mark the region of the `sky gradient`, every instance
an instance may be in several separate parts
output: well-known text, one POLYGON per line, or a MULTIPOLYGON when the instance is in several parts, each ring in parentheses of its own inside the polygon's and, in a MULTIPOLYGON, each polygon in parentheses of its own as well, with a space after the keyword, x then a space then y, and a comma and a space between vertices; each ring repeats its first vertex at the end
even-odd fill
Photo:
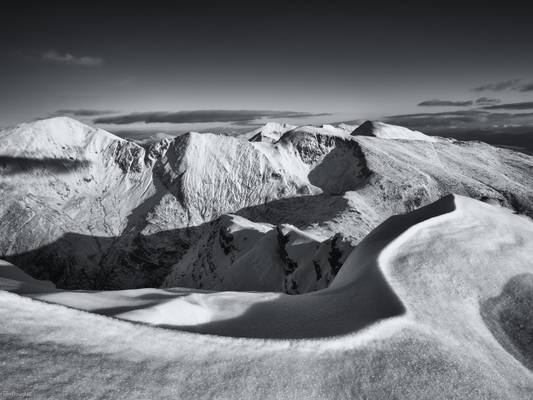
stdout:
POLYGON ((144 135, 157 132, 175 134, 189 130, 242 130, 268 120, 285 121, 295 124, 380 119, 435 133, 507 131, 524 136, 533 124, 533 25, 527 12, 518 8, 471 7, 402 5, 393 7, 306 3, 289 5, 275 2, 257 4, 181 5, 154 2, 143 6, 107 3, 82 6, 59 2, 5 9, 0 18, 0 127, 49 116, 67 114, 125 136, 144 135))

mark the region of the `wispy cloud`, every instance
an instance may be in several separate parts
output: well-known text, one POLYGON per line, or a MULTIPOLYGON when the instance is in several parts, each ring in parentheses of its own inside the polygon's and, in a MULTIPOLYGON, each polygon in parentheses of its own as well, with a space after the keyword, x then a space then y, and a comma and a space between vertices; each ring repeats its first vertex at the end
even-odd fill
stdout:
MULTIPOLYGON (((452 112, 424 113, 394 115, 385 117, 386 121, 411 128, 433 133, 438 132, 451 132, 457 129, 462 129, 475 131, 506 127, 529 127, 530 132, 533 132, 533 112, 512 113, 506 112, 496 112, 485 109, 480 109, 464 110, 452 112)), ((533 103, 531 107, 533 110, 533 103)))
POLYGON ((449 100, 431 99, 433 100, 428 100, 418 103, 418 106, 450 106, 457 107, 472 106, 474 102, 470 100, 466 101, 453 101, 449 100))
POLYGON ((519 90, 522 92, 524 92, 533 91, 533 83, 528 83, 523 85, 522 85, 519 90))
POLYGON ((489 106, 496 105, 501 103, 501 100, 496 98, 481 97, 475 100, 475 104, 479 106, 489 106))
POLYGON ((85 109, 61 109, 56 111, 51 114, 53 116, 66 115, 80 117, 93 117, 106 115, 113 114, 117 113, 117 111, 111 110, 86 109, 85 109))
POLYGON ((480 86, 473 88, 472 91, 480 92, 483 91, 497 91, 512 90, 519 90, 520 84, 522 80, 521 78, 517 78, 504 81, 490 83, 480 86))
POLYGON ((76 56, 72 54, 68 53, 61 53, 55 50, 51 49, 43 53, 39 57, 41 61, 45 62, 68 65, 88 67, 98 67, 104 64, 104 60, 102 57, 92 56, 76 56))
POLYGON ((458 111, 448 112, 418 113, 394 115, 386 117, 387 121, 400 125, 404 125, 411 128, 421 129, 430 128, 450 128, 461 125, 477 123, 484 121, 489 112, 480 110, 460 110, 458 111))
POLYGON ((148 124, 155 123, 173 123, 177 124, 184 123, 232 122, 245 122, 265 118, 303 118, 317 116, 331 115, 327 113, 315 113, 288 111, 250 110, 194 110, 192 111, 166 112, 141 112, 105 117, 97 118, 92 122, 102 124, 115 124, 120 125, 138 123, 144 123, 148 124))
POLYGON ((533 102, 518 102, 514 103, 507 103, 496 105, 482 107, 483 109, 488 110, 527 110, 532 109, 533 111, 533 102))

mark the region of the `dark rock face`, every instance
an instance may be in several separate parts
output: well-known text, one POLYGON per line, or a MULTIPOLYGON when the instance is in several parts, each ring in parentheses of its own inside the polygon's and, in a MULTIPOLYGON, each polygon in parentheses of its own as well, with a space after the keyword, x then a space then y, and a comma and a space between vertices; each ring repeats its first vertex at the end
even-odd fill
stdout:
POLYGON ((331 241, 331 248, 328 259, 331 271, 331 275, 332 277, 336 276, 342 265, 347 255, 343 252, 340 246, 343 239, 340 234, 336 234, 331 241))
POLYGON ((291 259, 287 251, 286 246, 288 243, 289 239, 288 235, 284 234, 281 228, 276 227, 279 256, 284 266, 284 274, 288 275, 294 272, 298 266, 298 265, 295 261, 291 259))
POLYGON ((140 173, 144 167, 144 160, 145 152, 143 148, 133 143, 129 142, 117 142, 114 154, 115 161, 119 166, 124 173, 128 173, 130 171, 140 173))

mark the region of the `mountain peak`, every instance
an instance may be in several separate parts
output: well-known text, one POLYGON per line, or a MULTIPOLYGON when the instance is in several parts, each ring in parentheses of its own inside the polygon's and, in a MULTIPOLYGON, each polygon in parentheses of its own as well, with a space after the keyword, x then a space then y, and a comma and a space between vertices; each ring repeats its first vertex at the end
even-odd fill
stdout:
POLYGON ((276 141, 286 132, 297 127, 286 123, 271 122, 267 122, 266 124, 259 128, 251 132, 246 134, 246 137, 249 137, 249 141, 254 142, 268 142, 272 143, 276 141))
POLYGON ((386 139, 420 140, 436 142, 440 139, 426 135, 418 131, 414 131, 404 127, 380 122, 367 120, 357 127, 351 134, 353 136, 368 136, 386 139))
POLYGON ((75 143, 83 143, 90 139, 100 138, 100 140, 115 141, 124 141, 126 140, 102 129, 90 126, 75 119, 65 116, 58 116, 20 124, 2 131, 0 135, 11 137, 15 137, 20 136, 21 140, 45 140, 47 139, 63 145, 69 145, 75 143))
POLYGON ((69 117, 54 117, 25 123, 0 131, 0 153, 12 156, 20 156, 36 158, 50 157, 55 158, 94 158, 103 151, 117 146, 134 149, 141 146, 118 137, 104 130, 90 126, 69 117))

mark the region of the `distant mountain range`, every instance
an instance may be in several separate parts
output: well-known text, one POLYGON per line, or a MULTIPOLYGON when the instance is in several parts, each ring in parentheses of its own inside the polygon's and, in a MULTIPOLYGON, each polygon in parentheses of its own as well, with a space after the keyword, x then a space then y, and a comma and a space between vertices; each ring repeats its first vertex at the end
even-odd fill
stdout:
POLYGON ((366 234, 391 215, 410 211, 454 193, 501 205, 521 214, 533 215, 533 157, 482 143, 432 137, 399 126, 367 121, 359 126, 333 125, 295 127, 287 124, 270 124, 240 137, 193 133, 141 146, 63 116, 26 124, 0 131, 0 257, 12 262, 36 278, 50 280, 62 288, 107 289, 176 286, 221 290, 268 290, 297 294, 327 287, 350 252, 366 234), (246 269, 253 259, 254 270, 246 269))

